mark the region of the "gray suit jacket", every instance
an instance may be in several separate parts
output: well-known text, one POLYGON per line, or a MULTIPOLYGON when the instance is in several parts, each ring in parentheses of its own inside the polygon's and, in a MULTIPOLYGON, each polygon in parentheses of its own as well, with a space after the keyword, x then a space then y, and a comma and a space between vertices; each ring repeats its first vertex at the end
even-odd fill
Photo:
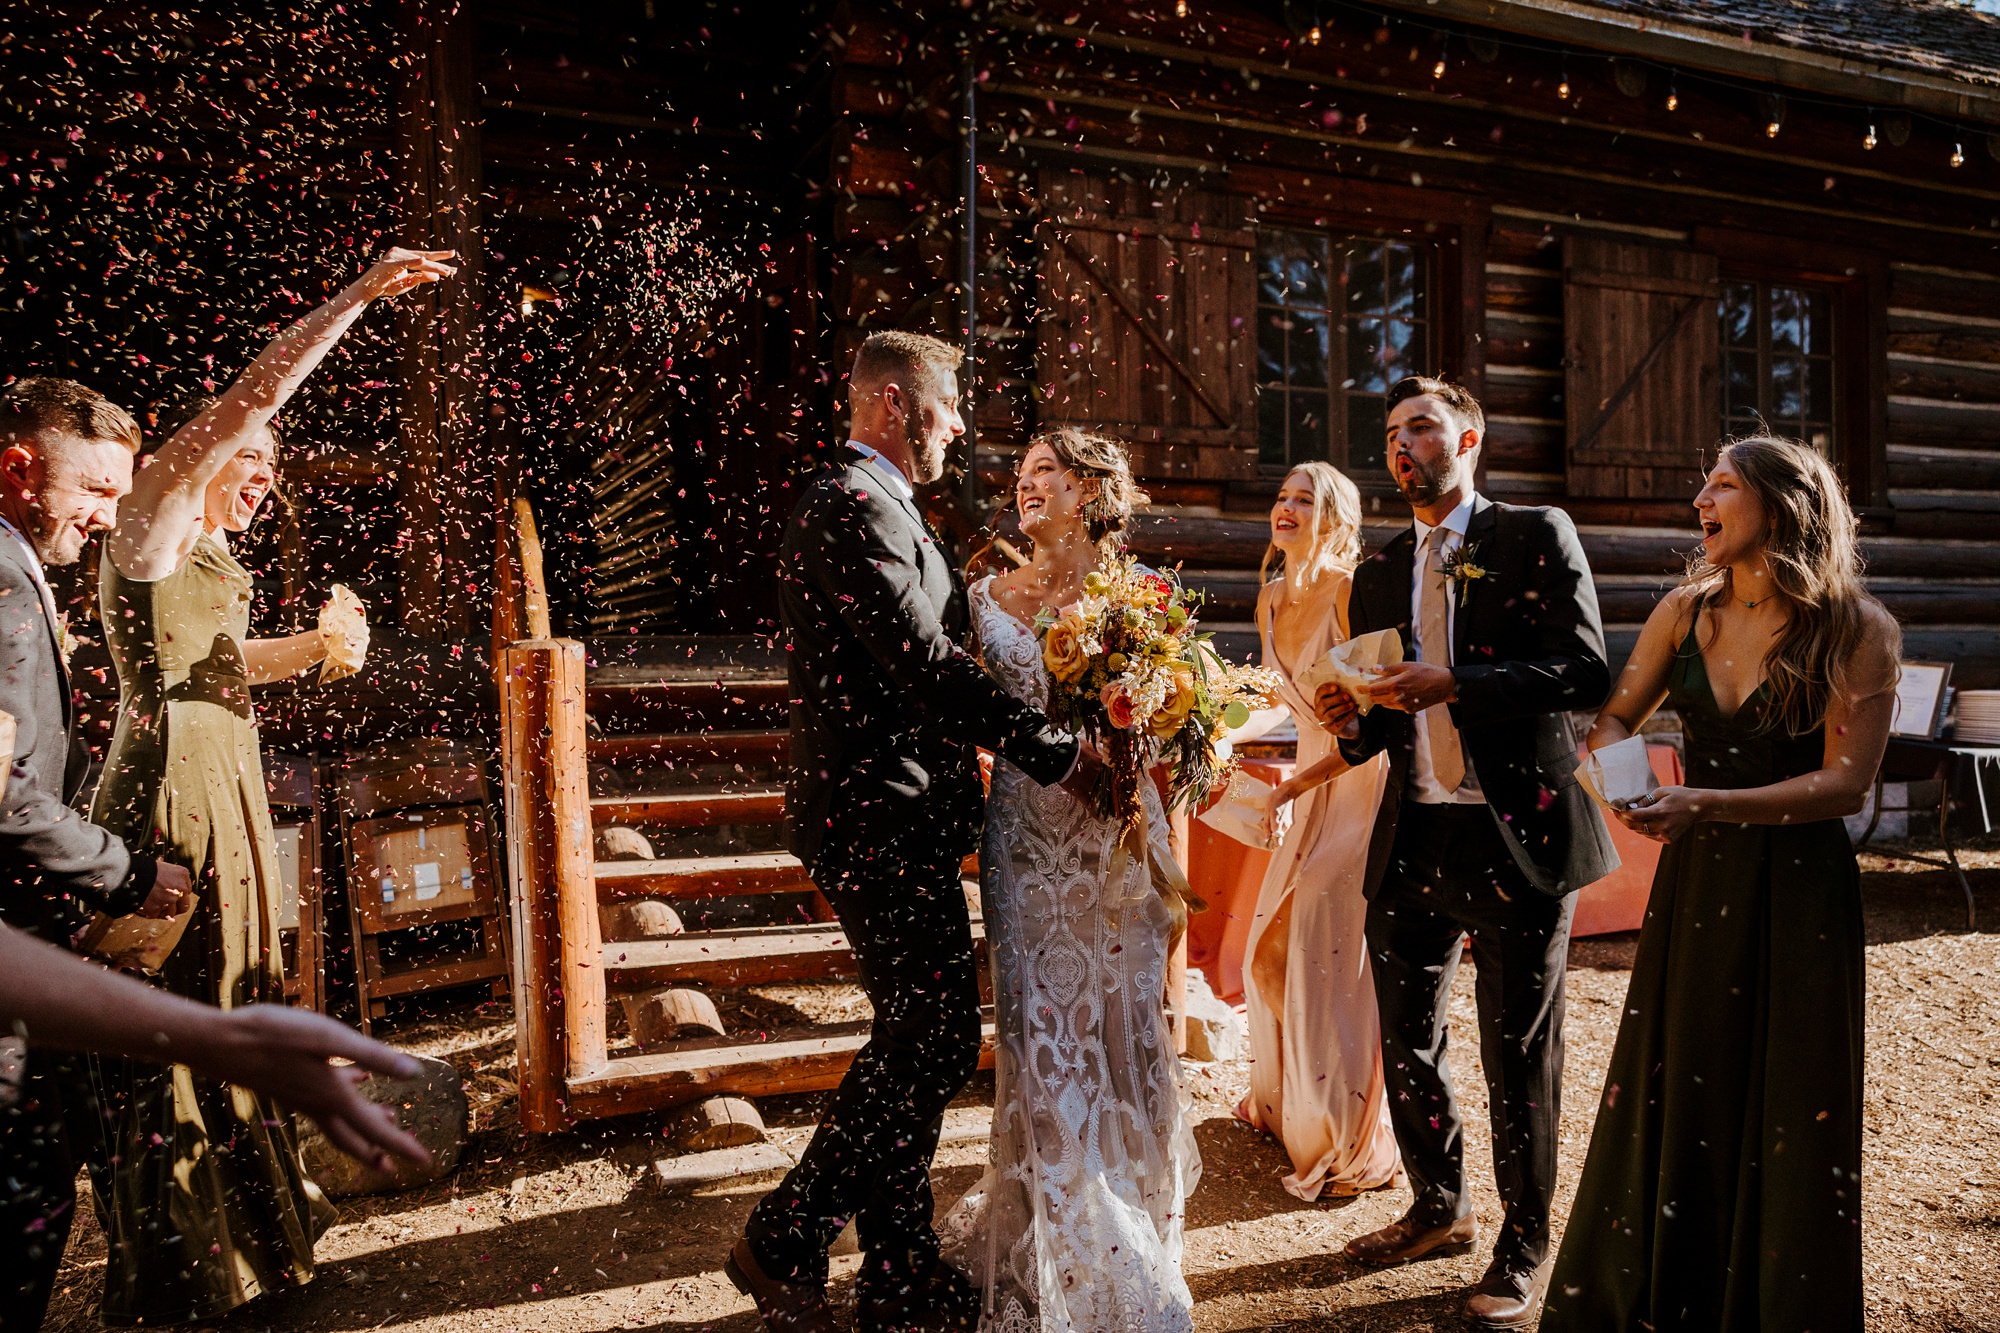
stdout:
POLYGON ((56 635, 28 562, 34 557, 11 535, 0 530, 0 709, 15 717, 16 737, 11 772, 0 805, 0 919, 63 944, 94 910, 122 916, 136 910, 152 889, 156 868, 152 858, 131 855, 118 837, 91 823, 70 805, 88 772, 89 753, 74 740, 73 694, 56 635))
POLYGON ((838 462, 810 481, 785 530, 779 604, 789 642, 792 773, 786 813, 792 851, 811 868, 826 850, 873 860, 905 845, 926 855, 963 855, 975 846, 984 806, 975 747, 995 749, 1041 784, 1061 781, 1076 760, 1077 742, 1049 725, 1043 713, 1003 691, 959 645, 968 624, 967 598, 957 572, 914 504, 857 453, 843 448, 838 462))

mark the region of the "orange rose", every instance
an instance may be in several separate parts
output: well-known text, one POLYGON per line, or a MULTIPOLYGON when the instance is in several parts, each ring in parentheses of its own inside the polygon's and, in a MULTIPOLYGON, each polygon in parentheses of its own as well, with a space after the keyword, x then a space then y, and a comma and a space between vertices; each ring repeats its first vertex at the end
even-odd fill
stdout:
POLYGON ((1192 666, 1184 662, 1175 662, 1172 666, 1173 686, 1152 724, 1152 732, 1157 738, 1168 739, 1181 730, 1197 703, 1196 680, 1192 666))
POLYGON ((1119 682, 1115 681, 1104 687, 1100 694, 1100 700, 1104 705, 1112 725, 1122 730, 1131 730, 1133 723, 1133 701, 1125 686, 1119 682))
POLYGON ((1065 615, 1050 626, 1044 637, 1042 655, 1045 666, 1056 679, 1071 685, 1083 677, 1090 667, 1090 659, 1083 646, 1083 627, 1080 620, 1065 615))

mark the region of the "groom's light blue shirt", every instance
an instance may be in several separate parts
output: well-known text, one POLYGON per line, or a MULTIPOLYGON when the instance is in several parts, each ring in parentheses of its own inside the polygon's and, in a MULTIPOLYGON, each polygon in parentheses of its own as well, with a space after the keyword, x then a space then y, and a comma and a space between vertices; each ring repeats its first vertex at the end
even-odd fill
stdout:
POLYGON ((890 483, 905 500, 914 499, 915 491, 901 470, 877 450, 859 441, 850 438, 846 443, 847 447, 861 454, 866 461, 876 465, 886 476, 890 483))

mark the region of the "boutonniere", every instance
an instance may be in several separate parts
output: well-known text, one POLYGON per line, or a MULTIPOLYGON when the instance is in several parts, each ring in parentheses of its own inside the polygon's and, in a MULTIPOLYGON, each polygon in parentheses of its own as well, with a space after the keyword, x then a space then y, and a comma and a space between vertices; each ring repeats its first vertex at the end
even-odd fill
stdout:
POLYGON ((70 631, 67 611, 58 615, 55 626, 58 652, 63 667, 67 669, 76 646, 77 641, 70 631))
POLYGON ((1441 565, 1441 571, 1444 577, 1455 586, 1461 604, 1469 581, 1487 578, 1490 572, 1477 562, 1480 543, 1474 542, 1463 544, 1444 558, 1441 565))

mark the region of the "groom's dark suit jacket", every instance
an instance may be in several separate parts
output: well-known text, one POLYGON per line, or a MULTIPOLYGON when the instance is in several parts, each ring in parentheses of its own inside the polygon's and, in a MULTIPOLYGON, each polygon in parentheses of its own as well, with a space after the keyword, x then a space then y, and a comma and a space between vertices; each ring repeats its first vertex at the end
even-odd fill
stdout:
POLYGON ((1062 780, 1076 760, 1077 742, 1051 728, 1042 712, 1006 694, 960 646, 969 622, 965 591, 958 573, 917 509, 872 462, 844 448, 835 464, 812 479, 792 516, 783 541, 780 606, 789 641, 792 771, 786 810, 791 849, 810 869, 828 849, 867 854, 916 834, 942 855, 962 856, 976 845, 984 804, 975 746, 993 748, 1043 785, 1062 780))
MULTIPOLYGON (((1535 888, 1554 896, 1572 892, 1612 871, 1620 863, 1597 809, 1576 782, 1578 741, 1568 713, 1599 708, 1608 695, 1611 681, 1593 581, 1574 525, 1560 509, 1500 505, 1478 497, 1461 548, 1485 576, 1446 586, 1457 603, 1452 634, 1457 700, 1448 706, 1469 765, 1517 863, 1535 888)), ((1363 717, 1359 739, 1342 741, 1342 752, 1353 762, 1386 749, 1391 766, 1369 851, 1366 892, 1371 898, 1384 877, 1406 789, 1416 734, 1413 714, 1379 706, 1363 717)), ((1416 534, 1411 528, 1362 562, 1353 579, 1349 625, 1353 635, 1397 628, 1409 659, 1416 534)))
POLYGON ((0 802, 0 920, 63 944, 94 910, 120 916, 138 909, 153 886, 156 865, 150 858, 132 855, 114 834, 90 822, 70 805, 88 773, 89 753, 73 739, 73 702, 69 673, 61 659, 57 637, 28 562, 33 558, 20 541, 0 530, 0 708, 15 718, 16 730, 11 772, 0 802))

